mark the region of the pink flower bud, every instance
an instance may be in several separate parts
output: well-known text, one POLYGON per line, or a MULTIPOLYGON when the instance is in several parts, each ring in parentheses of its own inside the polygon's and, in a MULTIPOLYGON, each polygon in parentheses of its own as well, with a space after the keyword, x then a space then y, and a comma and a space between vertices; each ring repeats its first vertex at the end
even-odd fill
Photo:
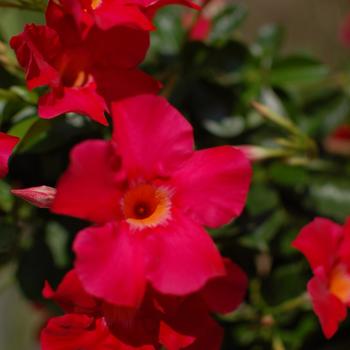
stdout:
POLYGON ((12 194, 40 208, 50 208, 54 200, 56 193, 56 189, 51 187, 45 186, 38 186, 40 187, 35 187, 24 189, 11 190, 12 194))

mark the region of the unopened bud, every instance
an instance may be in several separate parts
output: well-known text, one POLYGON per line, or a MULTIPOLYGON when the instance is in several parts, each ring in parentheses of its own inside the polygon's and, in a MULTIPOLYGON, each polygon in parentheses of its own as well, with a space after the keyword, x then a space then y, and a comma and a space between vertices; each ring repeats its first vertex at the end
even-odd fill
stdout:
POLYGON ((45 186, 40 186, 38 187, 34 187, 25 189, 21 189, 11 190, 12 194, 28 202, 31 204, 40 208, 50 208, 54 200, 56 193, 56 189, 51 187, 45 186))

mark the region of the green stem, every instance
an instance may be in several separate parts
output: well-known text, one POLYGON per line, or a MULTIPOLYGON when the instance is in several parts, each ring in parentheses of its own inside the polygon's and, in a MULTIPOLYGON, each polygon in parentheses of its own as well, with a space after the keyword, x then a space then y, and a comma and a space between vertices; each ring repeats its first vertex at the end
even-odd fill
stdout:
POLYGON ((299 308, 303 308, 309 305, 310 305, 310 301, 309 297, 307 293, 305 293, 293 299, 287 300, 287 301, 280 304, 271 308, 270 309, 271 314, 279 314, 292 311, 299 308))

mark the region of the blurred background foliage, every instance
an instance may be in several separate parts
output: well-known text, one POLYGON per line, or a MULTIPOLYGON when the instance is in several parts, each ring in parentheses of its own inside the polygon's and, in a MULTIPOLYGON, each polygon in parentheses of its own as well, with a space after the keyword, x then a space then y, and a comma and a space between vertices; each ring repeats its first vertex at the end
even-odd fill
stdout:
MULTIPOLYGON (((254 164, 254 178, 245 212, 237 221, 211 233, 224 255, 238 262, 250 274, 250 289, 246 301, 237 312, 219 319, 226 331, 223 349, 278 350, 349 350, 349 321, 331 341, 326 342, 305 295, 305 285, 311 274, 306 260, 289 246, 300 228, 316 216, 326 216, 342 223, 350 212, 350 154, 334 151, 328 136, 341 125, 350 124, 350 78, 349 53, 338 41, 339 27, 349 5, 346 1, 251 1, 218 2, 210 15, 212 19, 211 32, 205 40, 190 40, 189 35, 197 17, 188 11, 173 7, 161 11, 156 20, 158 30, 152 34, 152 46, 143 68, 164 82, 163 94, 188 117, 194 128, 198 148, 210 147, 223 144, 259 146, 254 149, 262 160, 254 164)), ((0 350, 33 350, 38 348, 37 339, 40 328, 48 317, 58 311, 41 298, 41 292, 45 278, 55 286, 72 264, 71 243, 75 234, 87 224, 67 217, 56 216, 45 210, 40 210, 10 196, 10 187, 53 186, 66 167, 70 149, 83 139, 108 137, 111 131, 78 115, 63 116, 51 121, 37 118, 36 102, 40 91, 29 92, 25 87, 23 76, 8 45, 9 38, 29 22, 42 23, 45 19, 40 11, 17 10, 16 6, 28 5, 28 1, 9 0, 5 2, 15 4, 14 8, 2 7, 0 0, 0 130, 23 138, 11 162, 10 175, 0 183, 0 350)), ((31 1, 32 10, 41 9, 41 1, 31 1)))

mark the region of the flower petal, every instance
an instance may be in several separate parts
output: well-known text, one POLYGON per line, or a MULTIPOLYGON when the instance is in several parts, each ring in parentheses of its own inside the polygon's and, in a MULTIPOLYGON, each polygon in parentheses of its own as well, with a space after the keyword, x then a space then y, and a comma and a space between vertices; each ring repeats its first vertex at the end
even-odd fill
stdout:
POLYGON ((19 138, 9 135, 0 132, 0 178, 2 178, 6 176, 8 172, 8 162, 13 150, 19 141, 19 138))
POLYGON ((226 271, 226 275, 221 277, 214 278, 208 282, 201 292, 201 295, 208 305, 211 311, 224 314, 234 311, 243 301, 248 285, 248 279, 245 273, 241 269, 241 268, 228 259, 224 259, 226 271))
POLYGON ((131 234, 126 224, 122 224, 118 226, 114 223, 110 223, 102 227, 94 227, 86 229, 80 232, 74 244, 74 250, 77 256, 76 263, 76 270, 81 281, 85 289, 91 294, 113 304, 129 307, 137 307, 141 303, 144 296, 146 283, 144 265, 144 254, 142 245, 137 235, 131 234))
POLYGON ((202 288, 209 279, 225 274, 225 271, 222 259, 214 243, 208 234, 203 228, 178 213, 173 213, 173 218, 171 222, 165 226, 160 226, 152 230, 152 233, 146 235, 145 241, 146 253, 148 258, 147 271, 147 276, 155 289, 164 294, 179 295, 185 295, 197 291, 202 288))
POLYGON ((338 329, 338 324, 346 318, 346 305, 339 300, 336 296, 330 293, 327 286, 328 282, 325 271, 322 267, 315 271, 315 276, 309 281, 308 286, 308 291, 311 297, 315 313, 316 313, 320 321, 323 331, 325 335, 328 339, 332 337, 338 329))
POLYGON ((98 140, 90 140, 82 143, 75 147, 71 153, 70 164, 68 169, 61 178, 58 183, 56 196, 51 208, 53 212, 60 214, 68 215, 87 220, 99 223, 104 223, 108 221, 116 219, 121 214, 120 199, 120 189, 123 179, 120 169, 120 160, 116 154, 113 145, 109 142, 98 140))
MULTIPOLYGON (((104 97, 108 104, 126 98, 144 94, 157 94, 161 87, 161 84, 149 75, 137 69, 122 69, 110 68, 108 69, 95 69, 93 72, 94 78, 97 86, 97 90, 100 95, 104 97)), ((141 119, 143 117, 138 114, 137 117, 141 119)))
POLYGON ((230 146, 224 146, 195 152, 189 160, 178 171, 173 174, 173 187, 176 188, 175 201, 177 206, 183 210, 189 215, 198 223, 211 227, 216 227, 226 224, 239 215, 243 209, 245 204, 251 179, 251 168, 249 162, 242 152, 230 146))
POLYGON ((105 340, 109 334, 108 330, 99 319, 96 323, 93 318, 84 315, 72 314, 68 314, 64 316, 52 318, 43 330, 41 334, 41 350, 75 350, 79 349, 90 350, 100 350, 107 349, 104 345, 105 340))
POLYGON ((91 316, 99 314, 99 306, 97 300, 91 296, 84 290, 78 277, 75 270, 71 270, 71 271, 67 273, 55 292, 46 281, 43 292, 43 296, 46 298, 55 300, 67 313, 79 313, 91 315, 91 316))
POLYGON ((114 139, 118 146, 123 159, 123 165, 127 170, 130 177, 137 177, 140 173, 145 178, 151 178, 155 176, 163 176, 170 175, 174 169, 178 168, 193 152, 193 138, 191 126, 181 114, 167 102, 164 98, 150 95, 145 95, 127 99, 113 105, 113 116, 116 127, 115 126, 114 139))
POLYGON ((59 74, 53 67, 51 62, 54 58, 62 49, 57 34, 53 30, 46 26, 37 26, 33 24, 31 25, 26 25, 23 33, 13 37, 9 43, 16 53, 17 59, 26 72, 26 80, 29 88, 32 89, 41 86, 46 85, 59 80, 59 74))
POLYGON ((336 258, 337 252, 340 246, 342 238, 342 227, 339 225, 327 219, 321 218, 316 218, 302 229, 293 243, 293 246, 305 255, 313 270, 321 266, 325 268, 327 274, 333 266, 336 258))
POLYGON ((106 108, 105 102, 101 96, 96 93, 95 83, 90 83, 85 86, 77 88, 66 88, 66 87, 54 89, 45 95, 40 97, 38 110, 40 117, 47 119, 53 118, 62 114, 71 112, 88 116, 94 120, 104 125, 108 125, 108 124, 104 115, 106 108))

